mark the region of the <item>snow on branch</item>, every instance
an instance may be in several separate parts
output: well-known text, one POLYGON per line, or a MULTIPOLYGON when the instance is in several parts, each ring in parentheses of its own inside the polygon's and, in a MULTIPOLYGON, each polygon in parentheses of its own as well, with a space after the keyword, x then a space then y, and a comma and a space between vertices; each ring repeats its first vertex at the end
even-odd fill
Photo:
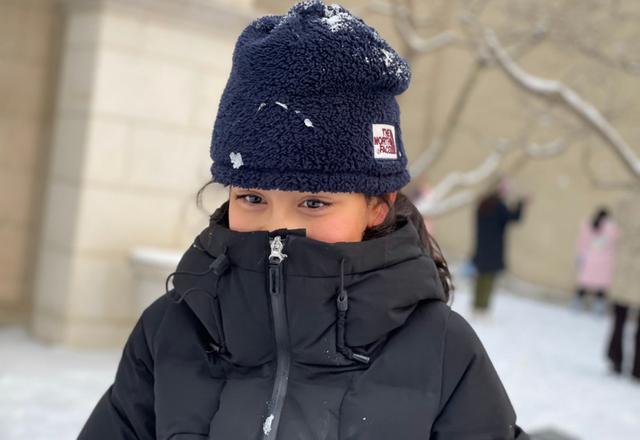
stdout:
POLYGON ((553 99, 558 99, 598 133, 603 140, 613 148, 615 153, 620 157, 630 172, 636 177, 640 178, 640 159, 630 146, 626 142, 619 132, 611 125, 598 109, 584 99, 573 90, 559 81, 546 79, 535 76, 527 72, 514 61, 503 47, 493 31, 487 30, 485 34, 486 43, 497 63, 513 82, 530 93, 553 99))
POLYGON ((435 215, 446 212, 470 202, 474 199, 473 193, 466 191, 450 196, 449 194, 459 187, 466 187, 475 186, 496 172, 506 149, 504 144, 500 144, 478 167, 469 171, 463 172, 456 171, 449 174, 440 181, 425 198, 417 201, 416 206, 419 211, 424 215, 435 215))
MULTIPOLYGON (((464 187, 476 187, 482 182, 496 174, 501 163, 508 150, 511 141, 502 139, 493 152, 477 167, 467 172, 452 172, 439 182, 426 196, 415 203, 418 210, 425 216, 436 216, 464 206, 476 200, 480 194, 478 190, 458 189, 464 187)), ((531 143, 520 150, 524 153, 522 160, 529 158, 538 159, 546 159, 557 156, 565 152, 569 144, 566 139, 558 138, 543 144, 531 143)))
POLYGON ((413 28, 406 17, 400 17, 401 22, 397 24, 397 29, 403 40, 411 50, 417 53, 429 53, 443 48, 459 40, 457 36, 452 31, 445 31, 427 39, 420 37, 413 28))
MULTIPOLYGON (((411 12, 404 6, 382 1, 372 1, 367 4, 365 9, 379 14, 392 17, 396 29, 403 41, 413 52, 423 54, 433 52, 448 46, 459 41, 458 35, 448 29, 429 38, 422 38, 415 29, 413 22, 417 19, 412 20, 411 12)), ((425 17, 419 21, 427 22, 431 22, 431 17, 425 17)))

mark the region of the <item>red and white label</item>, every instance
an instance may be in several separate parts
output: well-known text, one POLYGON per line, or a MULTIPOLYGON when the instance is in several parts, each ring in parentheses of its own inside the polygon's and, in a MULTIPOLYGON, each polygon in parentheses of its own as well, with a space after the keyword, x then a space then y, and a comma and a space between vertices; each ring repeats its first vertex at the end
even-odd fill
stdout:
POLYGON ((374 154, 374 158, 379 159, 398 159, 398 152, 395 139, 395 126, 384 124, 372 124, 374 154))

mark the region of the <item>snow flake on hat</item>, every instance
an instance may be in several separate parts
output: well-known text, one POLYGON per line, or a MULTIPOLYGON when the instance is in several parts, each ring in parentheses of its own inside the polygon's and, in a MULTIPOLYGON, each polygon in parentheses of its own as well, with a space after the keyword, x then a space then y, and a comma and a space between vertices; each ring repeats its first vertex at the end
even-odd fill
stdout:
MULTIPOLYGON (((384 48, 378 48, 379 54, 378 60, 386 66, 385 73, 390 73, 403 80, 408 80, 410 76, 410 70, 407 62, 398 55, 395 51, 384 48)), ((368 63, 368 59, 364 59, 368 63)))
POLYGON ((340 6, 336 4, 325 6, 324 11, 325 17, 321 18, 321 22, 327 26, 331 32, 337 32, 343 30, 348 30, 352 29, 352 25, 356 18, 340 6))
POLYGON ((275 27, 276 29, 291 20, 294 16, 309 15, 315 15, 323 25, 327 27, 332 32, 337 32, 345 30, 352 30, 354 25, 362 25, 360 20, 338 4, 325 5, 321 0, 307 0, 298 3, 291 7, 285 15, 281 16, 275 27))
POLYGON ((380 48, 380 52, 381 52, 384 58, 383 60, 386 66, 387 67, 391 67, 394 61, 394 55, 392 52, 385 49, 384 48, 380 48))
POLYGON ((241 153, 237 152, 231 152, 229 156, 232 164, 233 169, 237 169, 244 165, 241 153))

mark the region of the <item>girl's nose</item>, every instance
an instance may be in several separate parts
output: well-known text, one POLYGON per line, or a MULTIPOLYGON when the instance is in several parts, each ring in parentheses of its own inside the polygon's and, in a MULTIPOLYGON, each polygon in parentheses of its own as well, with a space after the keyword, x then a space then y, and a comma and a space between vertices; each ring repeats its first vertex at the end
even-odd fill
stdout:
POLYGON ((300 222, 296 220, 294 216, 285 212, 283 213, 277 213, 271 216, 266 222, 263 229, 271 232, 280 229, 306 229, 306 225, 300 224, 300 222))

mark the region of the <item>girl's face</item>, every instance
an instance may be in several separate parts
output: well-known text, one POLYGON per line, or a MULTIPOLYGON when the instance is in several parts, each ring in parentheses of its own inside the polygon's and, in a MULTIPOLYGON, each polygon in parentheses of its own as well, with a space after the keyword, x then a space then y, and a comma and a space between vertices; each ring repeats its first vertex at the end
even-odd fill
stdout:
MULTIPOLYGON (((341 242, 361 242, 365 229, 382 223, 388 212, 388 206, 377 197, 372 197, 369 202, 362 193, 337 193, 321 192, 317 193, 273 190, 247 189, 229 186, 229 229, 241 232, 258 231, 271 231, 282 228, 293 229, 306 229, 307 237, 328 243, 341 242)), ((391 202, 395 201, 396 193, 391 193, 391 202)))

